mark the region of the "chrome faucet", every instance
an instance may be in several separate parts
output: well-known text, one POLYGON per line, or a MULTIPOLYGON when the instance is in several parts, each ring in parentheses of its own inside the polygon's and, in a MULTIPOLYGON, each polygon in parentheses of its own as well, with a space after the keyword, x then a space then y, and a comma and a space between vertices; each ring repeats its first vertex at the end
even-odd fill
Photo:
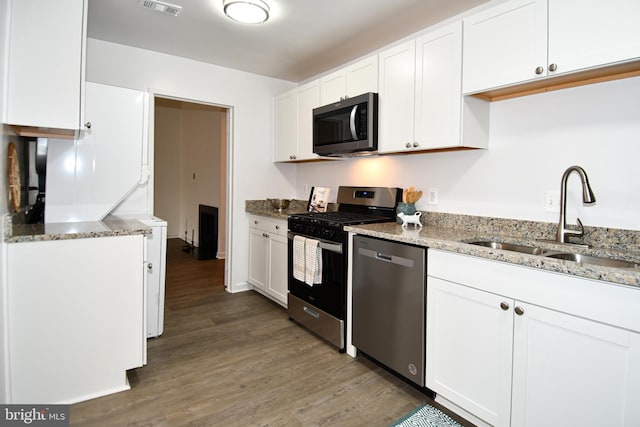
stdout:
POLYGON ((560 217, 557 231, 556 240, 561 243, 568 243, 567 240, 568 236, 581 237, 584 233, 584 228, 582 223, 578 217, 577 222, 579 227, 579 231, 567 229, 566 225, 566 188, 569 175, 573 172, 579 173, 582 182, 583 202, 586 205, 593 205, 596 201, 595 196, 590 186, 586 173, 582 167, 578 166, 570 166, 564 173, 561 180, 560 205, 560 217))

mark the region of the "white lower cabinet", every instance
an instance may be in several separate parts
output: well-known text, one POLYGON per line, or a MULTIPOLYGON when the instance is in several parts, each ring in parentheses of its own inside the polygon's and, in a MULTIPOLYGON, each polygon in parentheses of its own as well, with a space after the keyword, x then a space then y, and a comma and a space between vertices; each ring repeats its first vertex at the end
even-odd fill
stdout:
POLYGON ((286 220, 280 220, 250 215, 249 220, 250 224, 249 237, 249 265, 248 282, 253 285, 255 290, 274 300, 283 306, 287 307, 287 295, 288 291, 287 274, 287 224, 286 220))
POLYGON ((269 253, 270 257, 269 274, 267 284, 267 293, 282 304, 287 305, 288 282, 287 271, 287 249, 288 241, 286 236, 274 234, 270 234, 269 241, 269 253))
POLYGON ((500 296, 435 278, 428 277, 428 295, 426 357, 427 362, 426 377, 427 386, 457 405, 492 425, 509 425, 512 363, 513 321, 512 311, 507 312, 501 309, 501 304, 506 303, 509 307, 513 307, 512 301, 500 296))
POLYGON ((143 235, 12 243, 7 245, 7 260, 10 267, 7 272, 9 364, 9 403, 28 404, 35 402, 46 404, 69 404, 124 390, 129 389, 126 371, 144 365, 146 356, 145 311, 145 243, 143 235))
POLYGON ((430 249, 427 306, 426 385, 443 398, 492 426, 570 426, 640 426, 640 409, 636 403, 640 400, 640 327, 638 320, 625 314, 626 310, 637 313, 640 302, 640 289, 614 285, 462 255, 430 249))
POLYGON ((640 398, 640 334, 537 306, 518 302, 516 306, 523 314, 515 316, 514 329, 513 383, 512 396, 512 426, 524 426, 557 425, 562 426, 639 426, 640 422, 637 404, 640 398))

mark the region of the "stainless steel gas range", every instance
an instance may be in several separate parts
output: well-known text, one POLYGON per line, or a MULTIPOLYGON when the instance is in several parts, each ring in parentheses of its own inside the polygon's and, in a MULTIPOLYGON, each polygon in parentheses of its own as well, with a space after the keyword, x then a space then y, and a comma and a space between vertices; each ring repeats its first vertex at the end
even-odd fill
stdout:
MULTIPOLYGON (((344 226, 395 221, 397 204, 402 199, 402 189, 385 187, 352 187, 342 186, 338 188, 337 202, 339 206, 337 212, 313 212, 290 215, 288 219, 288 285, 289 289, 288 304, 288 312, 290 318, 335 346, 341 351, 345 351, 348 254, 348 233, 344 231, 344 226), (311 265, 316 274, 315 279, 305 280, 296 269, 301 263, 300 242, 311 243, 312 250, 316 257, 315 265, 311 265)), ((306 268, 310 266, 307 258, 306 268)))

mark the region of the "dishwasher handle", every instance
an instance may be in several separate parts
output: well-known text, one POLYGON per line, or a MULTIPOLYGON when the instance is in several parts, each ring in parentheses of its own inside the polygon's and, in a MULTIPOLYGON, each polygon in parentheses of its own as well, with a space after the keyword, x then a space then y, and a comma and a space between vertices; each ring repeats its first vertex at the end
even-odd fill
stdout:
POLYGON ((376 252, 375 258, 378 259, 390 262, 392 262, 393 258, 393 256, 392 255, 388 255, 380 252, 376 252))
POLYGON ((400 256, 388 254, 364 248, 358 248, 357 254, 377 260, 406 267, 411 268, 415 266, 414 260, 400 256))

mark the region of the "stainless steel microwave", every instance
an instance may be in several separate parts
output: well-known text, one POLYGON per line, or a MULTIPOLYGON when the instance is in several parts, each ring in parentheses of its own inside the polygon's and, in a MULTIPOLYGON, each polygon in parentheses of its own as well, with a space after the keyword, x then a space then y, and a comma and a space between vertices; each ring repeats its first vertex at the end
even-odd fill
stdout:
POLYGON ((369 92, 355 97, 348 98, 332 104, 313 109, 313 152, 322 156, 348 156, 366 154, 377 151, 378 123, 378 94, 369 92))

